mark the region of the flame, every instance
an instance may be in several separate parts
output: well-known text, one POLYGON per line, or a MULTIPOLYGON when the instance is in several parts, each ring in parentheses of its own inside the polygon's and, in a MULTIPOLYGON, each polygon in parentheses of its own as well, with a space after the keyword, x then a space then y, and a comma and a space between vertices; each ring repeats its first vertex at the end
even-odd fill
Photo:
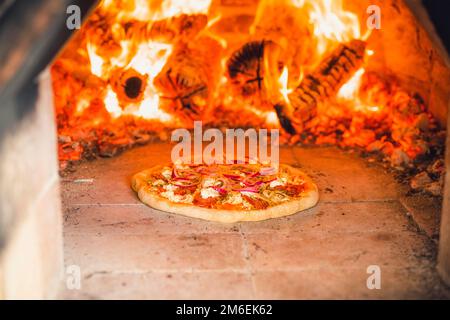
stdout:
POLYGON ((114 12, 118 11, 117 19, 120 21, 135 20, 143 21, 160 20, 183 14, 196 14, 200 13, 207 14, 211 4, 211 0, 184 0, 182 1, 172 0, 104 0, 100 3, 99 8, 105 12, 114 12))
POLYGON ((318 41, 317 49, 320 54, 324 54, 333 46, 338 42, 347 42, 353 39, 361 39, 361 34, 359 20, 356 14, 349 11, 344 10, 342 0, 292 0, 301 7, 306 7, 311 6, 309 17, 311 22, 314 26, 314 34, 318 41))
POLYGON ((111 86, 108 86, 106 95, 104 99, 105 106, 107 110, 111 115, 114 119, 122 115, 122 109, 120 108, 118 99, 116 93, 112 90, 111 86))
POLYGON ((366 72, 364 68, 360 68, 348 82, 341 87, 337 95, 338 99, 347 101, 351 106, 352 104, 355 111, 362 111, 377 112, 381 110, 380 106, 370 106, 363 103, 360 98, 360 90, 362 83, 363 76, 366 72))
POLYGON ((87 43, 87 48, 88 56, 90 61, 91 71, 92 74, 97 76, 100 77, 104 74, 103 73, 102 71, 104 62, 102 58, 96 53, 95 46, 91 43, 87 43))
POLYGON ((277 127, 279 124, 278 116, 277 116, 276 112, 272 111, 267 113, 266 116, 265 120, 267 124, 272 126, 277 127))
MULTIPOLYGON (((139 103, 122 106, 117 95, 110 84, 106 88, 103 99, 106 110, 115 118, 129 114, 147 119, 158 119, 164 122, 173 119, 170 115, 159 109, 159 93, 153 84, 153 80, 163 68, 172 52, 174 44, 143 40, 139 43, 135 39, 131 40, 123 39, 119 41, 120 50, 119 54, 107 56, 99 55, 98 45, 88 37, 86 48, 90 63, 90 69, 92 74, 108 82, 115 69, 132 69, 149 79, 146 84, 143 98, 139 103)), ((99 8, 106 16, 115 14, 114 23, 110 26, 113 36, 120 39, 123 25, 130 21, 156 21, 184 14, 208 13, 212 0, 161 1, 157 0, 124 0, 118 1, 104 0, 99 4, 99 8)), ((221 17, 217 18, 209 24, 215 24, 221 17)))
MULTIPOLYGON (((189 125, 190 118, 182 119, 182 112, 190 109, 210 125, 224 127, 257 127, 280 128, 280 123, 273 103, 283 102, 290 103, 289 99, 305 77, 309 77, 323 59, 339 45, 355 39, 366 40, 370 37, 370 29, 362 35, 357 15, 345 9, 342 0, 260 0, 249 36, 242 27, 246 25, 250 7, 229 6, 223 1, 217 1, 211 6, 212 0, 103 0, 91 17, 53 66, 52 71, 59 131, 76 141, 80 139, 80 127, 107 142, 113 138, 118 144, 145 141, 146 132, 154 134, 165 127, 171 128, 189 125), (248 75, 250 85, 241 89, 241 78, 234 82, 230 75, 230 57, 249 41, 264 41, 263 66, 260 65, 261 51, 238 58, 244 66, 239 72, 248 75), (181 100, 186 98, 176 85, 185 85, 190 89, 190 75, 201 84, 207 98, 201 98, 202 107, 200 111, 192 110, 192 105, 181 103, 171 108, 166 106, 173 100, 181 100), (160 73, 166 68, 176 66, 178 54, 193 47, 192 62, 199 56, 199 62, 180 72, 174 72, 175 79, 160 73), (203 67, 220 62, 220 66, 204 73, 203 67), (182 15, 201 14, 195 18, 182 15), (159 105, 164 95, 164 104, 159 105)), ((367 146, 376 138, 372 131, 372 125, 385 125, 384 121, 393 127, 391 148, 398 144, 414 157, 418 154, 410 137, 400 139, 397 126, 405 127, 411 123, 410 117, 396 125, 399 116, 391 111, 410 104, 411 99, 416 99, 396 86, 361 68, 342 86, 337 94, 317 106, 317 116, 308 123, 309 134, 286 138, 286 142, 290 143, 317 138, 314 143, 367 146)), ((88 144, 64 143, 60 156, 64 159, 79 159, 88 144)), ((368 49, 366 58, 374 55, 375 51, 368 49)), ((425 107, 414 103, 412 107, 425 107)), ((166 132, 161 133, 162 140, 166 132)))
MULTIPOLYGON (((104 16, 108 18, 110 31, 120 50, 104 54, 105 50, 100 50, 101 45, 92 38, 87 37, 86 51, 89 58, 91 73, 108 83, 103 93, 103 101, 106 109, 114 119, 124 115, 132 115, 148 119, 157 119, 164 122, 173 120, 172 116, 159 109, 160 94, 153 84, 153 80, 162 70, 173 50, 173 44, 138 38, 126 39, 124 35, 124 25, 137 20, 145 22, 159 21, 184 14, 209 14, 212 0, 169 0, 165 1, 157 0, 103 0, 100 4, 98 9, 104 16), (145 90, 139 102, 132 103, 128 102, 124 103, 115 91, 109 80, 114 72, 119 69, 124 71, 132 69, 147 79, 145 90)), ((281 4, 300 9, 305 13, 315 38, 317 60, 338 43, 361 37, 359 21, 356 15, 343 9, 342 0, 262 0, 258 6, 254 24, 261 18, 268 7, 281 4)), ((289 70, 285 65, 281 73, 277 70, 275 52, 272 61, 265 60, 266 68, 271 71, 266 77, 265 81, 273 98, 281 98, 289 103, 288 95, 292 92, 292 88, 298 85, 303 77, 303 66, 300 67, 300 73, 296 73, 291 78, 298 78, 289 83, 289 70)), ((219 22, 222 18, 222 14, 216 14, 208 19, 207 26, 199 33, 204 36, 208 36, 216 40, 226 49, 228 43, 221 36, 211 31, 211 27, 219 22)), ((350 82, 341 90, 343 96, 348 95, 354 82, 350 82)), ((79 111, 85 110, 85 103, 78 106, 79 111)), ((352 81, 358 81, 357 75, 352 81)), ((227 61, 225 56, 222 61, 227 61)))
MULTIPOLYGON (((105 84, 104 89, 100 92, 105 108, 113 118, 130 115, 147 119, 154 119, 164 122, 174 121, 174 117, 159 108, 161 94, 155 86, 153 81, 159 74, 167 62, 174 49, 174 43, 147 39, 143 37, 125 36, 127 25, 131 25, 136 21, 141 21, 150 28, 153 22, 171 18, 184 14, 209 14, 212 0, 103 0, 98 7, 100 18, 105 20, 107 24, 101 28, 109 28, 103 38, 86 34, 86 52, 90 62, 90 70, 93 75, 103 80, 105 84), (118 71, 124 73, 129 70, 140 75, 146 80, 145 87, 139 97, 139 101, 124 101, 123 97, 111 80, 118 71), (114 44, 112 51, 105 45, 109 40, 114 44), (111 35, 111 41, 107 35, 111 35)), ((264 83, 270 99, 289 101, 289 95, 301 82, 305 73, 328 52, 332 50, 337 44, 361 37, 360 25, 357 16, 353 13, 344 9, 342 0, 260 0, 251 30, 272 6, 285 6, 296 9, 297 19, 306 19, 312 38, 311 42, 315 47, 311 65, 300 65, 292 70, 289 62, 280 68, 278 62, 282 54, 277 46, 267 48, 267 53, 264 57, 265 74, 264 83)), ((350 101, 356 105, 361 105, 358 96, 364 69, 360 69, 355 75, 339 92, 339 99, 350 101)), ((227 48, 227 42, 221 33, 212 32, 212 27, 221 21, 225 12, 213 12, 208 18, 207 25, 194 37, 206 36, 215 39, 223 48, 227 48)), ((221 94, 219 90, 212 95, 228 106, 236 102, 229 94, 221 94)), ((267 117, 266 122, 272 124, 276 123, 273 112, 266 111, 261 113, 255 112, 261 118, 267 117)), ((87 98, 77 103, 77 112, 82 113, 88 107, 87 98)), ((228 87, 227 78, 221 75, 220 80, 221 87, 228 87)), ((228 56, 223 56, 221 60, 222 70, 225 70, 228 56)), ((244 104, 247 110, 256 109, 244 104)), ((374 54, 369 49, 368 56, 374 54)))
POLYGON ((362 78, 365 72, 365 68, 360 68, 348 82, 341 87, 338 93, 338 97, 347 100, 351 100, 356 99, 358 98, 359 90, 361 86, 362 80, 362 78))
POLYGON ((361 39, 361 28, 358 16, 354 13, 344 9, 342 0, 261 0, 258 6, 256 16, 254 21, 250 28, 250 33, 253 34, 256 32, 256 25, 261 21, 265 14, 269 13, 271 7, 282 6, 289 6, 297 9, 301 9, 301 12, 305 12, 316 40, 316 48, 317 62, 325 54, 334 48, 337 43, 346 42, 355 39, 361 39))
POLYGON ((289 103, 289 99, 288 95, 294 90, 288 88, 288 83, 289 75, 288 68, 285 66, 283 69, 283 70, 279 79, 280 91, 281 94, 284 100, 289 103))

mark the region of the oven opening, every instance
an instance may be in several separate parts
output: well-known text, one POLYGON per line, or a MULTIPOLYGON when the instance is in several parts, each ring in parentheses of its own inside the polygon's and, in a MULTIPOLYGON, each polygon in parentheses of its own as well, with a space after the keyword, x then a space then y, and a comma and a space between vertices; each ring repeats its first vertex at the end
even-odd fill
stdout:
MULTIPOLYGON (((450 230, 446 226, 450 217, 446 189, 446 153, 450 74, 447 55, 421 4, 404 1, 382 1, 376 6, 367 1, 335 0, 238 0, 163 1, 103 0, 82 9, 83 21, 37 79, 31 99, 15 99, 30 92, 14 91, 14 104, 30 104, 35 107, 1 133, 0 173, 2 197, 3 263, 1 267, 0 297, 57 297, 71 299, 242 299, 361 298, 365 299, 448 298, 450 230), (295 209, 286 216, 272 212, 262 219, 239 219, 226 224, 194 213, 199 208, 266 212, 307 192, 287 178, 256 173, 255 166, 298 169, 317 186, 317 201, 309 206, 295 209), (232 143, 232 164, 189 164, 189 170, 173 161, 174 149, 180 146, 175 131, 189 135, 189 160, 194 162, 214 146, 214 161, 229 154, 228 141, 238 142, 240 138, 227 134, 231 131, 243 134, 245 160, 240 164, 232 143), (145 188, 171 201, 166 210, 148 203, 135 186, 135 174, 159 166, 171 168, 170 176, 146 177, 145 188), (38 260, 41 269, 31 278, 20 278, 17 271, 38 260), (271 164, 264 163, 261 151, 251 155, 252 143, 258 143, 255 150, 270 149, 271 164), (176 214, 172 207, 193 205, 190 214, 176 214), (24 249, 26 260, 18 259, 18 252, 31 241, 34 249, 24 249), (219 205, 211 202, 214 197, 226 199, 219 205), (213 183, 205 187, 205 174, 213 183)), ((78 11, 63 11, 65 19, 78 11)))

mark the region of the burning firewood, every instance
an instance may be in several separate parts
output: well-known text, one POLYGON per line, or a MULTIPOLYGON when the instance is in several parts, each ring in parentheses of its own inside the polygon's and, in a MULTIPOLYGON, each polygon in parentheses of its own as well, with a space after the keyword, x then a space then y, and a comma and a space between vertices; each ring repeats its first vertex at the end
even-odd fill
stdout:
POLYGON ((164 67, 159 74, 154 80, 155 87, 160 91, 162 100, 160 104, 161 108, 172 114, 176 114, 179 118, 187 123, 192 123, 192 120, 199 120, 203 118, 217 84, 220 73, 220 56, 221 46, 215 41, 208 38, 204 38, 185 44, 178 44, 164 67))
POLYGON ((208 19, 206 15, 202 14, 190 14, 192 15, 183 14, 181 15, 162 20, 151 22, 141 21, 135 20, 125 25, 125 38, 130 39, 138 39, 158 41, 169 42, 173 42, 178 39, 183 40, 190 40, 202 30, 206 27, 208 19))
POLYGON ((263 74, 264 70, 263 65, 263 59, 265 43, 264 41, 260 41, 256 42, 251 42, 246 44, 232 55, 228 62, 227 68, 228 70, 228 74, 233 84, 236 84, 241 90, 242 95, 245 96, 251 95, 261 90, 263 86, 263 74))
POLYGON ((120 102, 121 102, 121 107, 124 108, 124 103, 135 103, 141 101, 143 98, 143 94, 147 84, 148 76, 142 75, 133 69, 129 69, 125 70, 121 69, 118 69, 113 72, 110 81, 113 89, 116 93, 120 102))
POLYGON ((263 98, 266 96, 265 91, 266 89, 264 84, 265 78, 268 74, 267 65, 266 66, 264 56, 267 56, 270 49, 273 53, 276 46, 274 42, 262 40, 249 42, 233 53, 229 60, 228 59, 227 68, 228 76, 231 81, 232 86, 235 90, 237 94, 247 99, 252 99, 263 98))
POLYGON ((116 56, 120 55, 122 49, 120 43, 125 40, 137 43, 145 41, 158 41, 167 43, 182 40, 187 41, 191 39, 207 26, 207 16, 202 14, 197 14, 189 15, 185 14, 157 21, 148 21, 132 20, 124 24, 114 24, 114 16, 104 16, 100 13, 94 13, 84 29, 85 37, 92 43, 96 44, 98 54, 105 56, 116 56))
POLYGON ((298 133, 302 131, 305 123, 315 115, 318 103, 322 102, 334 96, 343 84, 345 84, 362 65, 366 46, 366 42, 359 40, 354 40, 346 44, 342 44, 336 49, 326 58, 319 65, 312 74, 307 75, 300 85, 289 95, 289 103, 283 101, 276 104, 275 108, 281 125, 288 133, 293 134, 298 133))

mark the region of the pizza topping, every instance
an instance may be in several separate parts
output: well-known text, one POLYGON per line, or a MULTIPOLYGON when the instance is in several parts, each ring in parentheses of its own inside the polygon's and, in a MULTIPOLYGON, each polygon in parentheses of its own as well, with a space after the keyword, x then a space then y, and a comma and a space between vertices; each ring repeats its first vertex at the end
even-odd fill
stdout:
POLYGON ((270 207, 300 196, 307 188, 303 177, 299 175, 292 175, 286 167, 277 168, 260 164, 233 164, 221 165, 217 164, 209 165, 185 165, 177 163, 170 167, 163 167, 160 172, 154 172, 149 177, 148 183, 153 191, 173 202, 180 203, 190 203, 202 207, 232 210, 258 210, 270 207))
POLYGON ((252 207, 256 209, 256 210, 263 209, 267 209, 265 208, 269 207, 269 202, 259 197, 254 196, 250 196, 245 194, 246 195, 242 195, 242 196, 246 201, 252 205, 252 207))
POLYGON ((284 186, 279 186, 274 189, 278 190, 278 191, 286 193, 287 195, 292 197, 297 196, 302 193, 305 189, 305 185, 303 184, 299 185, 295 184, 291 184, 289 183, 284 186))
POLYGON ((178 187, 184 188, 188 187, 192 187, 195 186, 199 184, 199 180, 178 179, 173 179, 172 184, 178 187))
POLYGON ((238 191, 242 193, 242 194, 251 193, 257 193, 259 192, 259 188, 255 186, 253 187, 248 187, 240 189, 235 189, 233 190, 238 191))
POLYGON ((164 189, 168 191, 172 191, 172 192, 176 190, 178 187, 174 185, 168 184, 169 185, 165 185, 164 188, 164 189))
POLYGON ((287 201, 291 198, 285 193, 280 191, 271 190, 267 189, 263 191, 262 194, 266 199, 270 199, 270 201, 276 204, 286 201, 287 201))
POLYGON ((260 174, 263 175, 275 175, 277 173, 278 169, 276 167, 272 167, 273 166, 269 167, 262 167, 259 171, 260 174))
POLYGON ((197 193, 193 199, 193 204, 197 206, 209 208, 213 208, 216 203, 216 202, 215 198, 207 198, 205 199, 203 198, 197 193))
POLYGON ((196 186, 191 186, 193 187, 185 187, 177 188, 174 192, 175 195, 182 195, 193 194, 196 190, 196 186))
POLYGON ((182 195, 178 195, 174 193, 175 192, 171 190, 169 191, 168 191, 160 193, 161 195, 162 196, 173 202, 178 203, 192 203, 193 201, 193 196, 190 194, 182 195))
POLYGON ((286 178, 278 178, 270 182, 269 186, 271 187, 269 188, 274 188, 278 186, 282 186, 285 185, 286 181, 286 178))
POLYGON ((216 182, 216 180, 211 178, 207 178, 203 180, 203 187, 206 188, 215 186, 216 182))
POLYGON ((157 179, 159 180, 155 180, 152 184, 154 186, 161 186, 165 185, 165 181, 161 179, 157 179))
POLYGON ((214 188, 208 187, 210 188, 205 188, 201 189, 201 197, 205 199, 210 198, 214 198, 219 196, 220 195, 218 191, 217 192, 214 188))
POLYGON ((224 203, 232 204, 233 205, 237 205, 242 204, 243 200, 241 193, 236 192, 233 192, 229 193, 227 198, 225 202, 224 203))
POLYGON ((168 167, 164 167, 161 173, 165 179, 169 180, 171 178, 172 174, 172 169, 168 167))

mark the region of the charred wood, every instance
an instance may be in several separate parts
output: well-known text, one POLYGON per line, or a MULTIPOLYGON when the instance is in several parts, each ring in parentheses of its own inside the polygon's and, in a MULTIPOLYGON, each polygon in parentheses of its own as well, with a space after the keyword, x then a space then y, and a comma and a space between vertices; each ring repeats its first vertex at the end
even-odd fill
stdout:
POLYGON ((111 76, 110 83, 118 98, 120 102, 120 106, 123 108, 129 103, 135 103, 140 102, 143 98, 148 79, 148 76, 139 73, 133 69, 116 69, 111 76))
POLYGON ((196 36, 202 30, 207 26, 207 16, 202 14, 191 15, 183 14, 182 15, 152 22, 136 20, 130 21, 122 25, 114 24, 114 17, 103 16, 96 12, 85 27, 86 39, 95 44, 100 55, 119 55, 122 49, 120 43, 122 40, 129 40, 137 43, 150 40, 155 41, 166 42, 165 43, 182 41, 186 42, 196 36))
POLYGON ((181 120, 191 122, 202 118, 211 99, 219 78, 220 72, 220 57, 219 53, 221 49, 220 45, 212 39, 205 38, 186 44, 179 44, 169 58, 165 66, 154 80, 155 87, 160 91, 162 100, 160 104, 160 107, 171 114, 177 115, 181 120))
MULTIPOLYGON (((252 99, 265 98, 266 94, 265 82, 267 77, 271 71, 265 69, 269 66, 265 62, 272 62, 269 56, 269 51, 274 52, 276 44, 270 41, 263 40, 249 42, 233 53, 229 59, 227 65, 227 73, 234 91, 240 96, 246 99, 252 99)), ((275 65, 274 68, 279 68, 275 65)))
POLYGON ((306 76, 302 82, 289 96, 289 103, 283 101, 276 104, 275 108, 281 125, 288 133, 293 134, 300 133, 303 129, 305 123, 313 118, 316 113, 318 103, 322 102, 336 95, 338 91, 353 75, 362 65, 366 46, 365 42, 358 40, 354 40, 346 44, 342 44, 321 62, 314 72, 306 76))
POLYGON ((124 28, 125 34, 125 38, 129 39, 133 38, 137 38, 156 41, 171 42, 178 40, 185 41, 190 40, 207 26, 207 16, 203 14, 194 14, 190 15, 184 14, 181 15, 149 23, 144 21, 135 21, 127 23, 124 28))

